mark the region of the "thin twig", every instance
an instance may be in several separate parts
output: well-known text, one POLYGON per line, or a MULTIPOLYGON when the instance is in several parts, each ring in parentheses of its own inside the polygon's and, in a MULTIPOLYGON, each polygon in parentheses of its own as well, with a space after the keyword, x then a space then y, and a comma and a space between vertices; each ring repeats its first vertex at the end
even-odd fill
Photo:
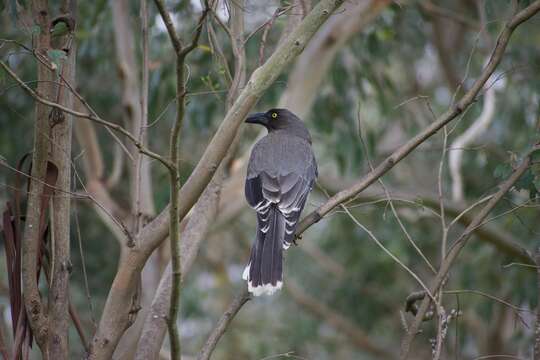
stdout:
POLYGON ((261 42, 259 48, 259 66, 263 65, 264 59, 264 52, 266 44, 267 37, 269 32, 278 16, 283 12, 291 8, 291 6, 287 6, 289 7, 283 9, 279 7, 275 10, 272 16, 264 25, 264 30, 262 35, 261 42))
POLYGON ((251 299, 250 295, 246 287, 233 299, 233 300, 227 309, 223 314, 212 331, 197 357, 197 360, 209 360, 219 340, 226 330, 229 324, 244 304, 251 299))
POLYGON ((432 135, 469 108, 484 85, 493 73, 503 57, 505 50, 514 29, 540 11, 540 0, 537 0, 512 18, 506 25, 498 38, 497 44, 493 50, 490 60, 478 78, 473 85, 461 99, 433 122, 429 126, 396 150, 372 171, 361 179, 351 187, 336 194, 324 204, 317 209, 306 216, 301 222, 297 228, 296 234, 299 235, 305 231, 308 227, 317 222, 333 209, 343 203, 355 197, 359 193, 364 190, 392 168, 432 135))
MULTIPOLYGON (((467 243, 474 230, 487 216, 506 193, 519 179, 528 168, 530 163, 530 155, 533 151, 530 151, 521 164, 515 171, 506 181, 502 183, 499 190, 482 209, 479 214, 475 217, 455 242, 442 263, 439 271, 429 288, 433 292, 437 292, 440 288, 446 278, 451 266, 467 243)), ((417 314, 406 335, 402 343, 400 357, 403 360, 407 358, 412 341, 416 335, 423 318, 430 304, 430 299, 425 298, 422 302, 417 314)), ((540 1, 537 2, 540 6, 540 1)))
POLYGON ((184 47, 175 29, 170 16, 162 0, 155 0, 156 5, 165 24, 176 55, 176 97, 177 112, 175 122, 171 131, 169 142, 169 154, 173 167, 169 167, 170 195, 170 202, 169 213, 170 217, 169 228, 169 234, 172 268, 172 287, 170 297, 170 303, 169 316, 167 320, 171 347, 171 359, 181 359, 181 343, 178 322, 178 317, 180 310, 181 275, 181 248, 179 230, 180 216, 178 208, 179 204, 180 183, 179 162, 179 145, 180 133, 183 123, 185 110, 186 84, 188 80, 185 76, 185 60, 187 55, 196 48, 200 37, 205 19, 210 11, 210 6, 207 1, 200 17, 193 37, 189 45, 184 47))
MULTIPOLYGON (((387 188, 381 178, 379 178, 379 182, 385 194, 387 200, 390 205, 391 210, 402 231, 409 242, 434 274, 436 273, 436 270, 412 238, 400 218, 395 207, 391 196, 387 188)), ((359 138, 369 166, 371 171, 375 171, 370 157, 369 152, 363 136, 363 133, 360 114, 360 107, 358 107, 357 117, 359 138)))
POLYGON ((433 295, 423 281, 419 278, 417 274, 415 273, 381 243, 373 233, 360 222, 356 219, 345 205, 339 204, 355 224, 360 227, 363 231, 367 233, 370 238, 374 241, 376 245, 380 248, 391 258, 407 272, 413 277, 424 290, 427 294, 431 300, 436 301, 433 295))
POLYGON ((86 263, 84 252, 82 244, 82 238, 80 228, 79 217, 78 213, 77 204, 74 202, 73 206, 75 222, 77 239, 78 244, 79 248, 79 252, 81 259, 81 265, 82 269, 85 288, 85 294, 88 302, 90 317, 93 327, 93 332, 97 328, 97 324, 94 313, 94 309, 92 299, 90 292, 86 263))
POLYGON ((107 121, 91 113, 84 113, 73 110, 55 102, 50 101, 44 98, 25 84, 4 62, 0 60, 0 65, 8 74, 11 77, 20 84, 21 88, 24 90, 33 98, 38 102, 44 105, 52 107, 79 118, 84 118, 93 121, 110 129, 118 132, 125 136, 144 154, 159 161, 168 168, 172 166, 171 162, 160 155, 146 148, 128 131, 119 125, 107 121))
MULTIPOLYGON (((137 140, 142 144, 145 144, 146 135, 148 120, 148 98, 149 76, 149 56, 148 43, 149 39, 148 32, 148 5, 146 0, 140 0, 140 7, 141 32, 142 48, 142 70, 140 102, 140 115, 141 115, 137 140)), ((143 154, 139 152, 136 159, 135 172, 134 197, 133 206, 134 225, 133 229, 134 233, 138 233, 142 226, 141 219, 142 215, 141 208, 141 194, 143 163, 143 154)))

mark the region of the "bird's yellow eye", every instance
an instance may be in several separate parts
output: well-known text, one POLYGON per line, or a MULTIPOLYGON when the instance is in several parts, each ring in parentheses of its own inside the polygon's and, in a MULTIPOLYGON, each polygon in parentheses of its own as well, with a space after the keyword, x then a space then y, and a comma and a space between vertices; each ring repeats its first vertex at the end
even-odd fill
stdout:
POLYGON ((273 117, 271 118, 275 118, 274 119, 278 117, 278 114, 274 112, 274 114, 273 112, 271 116, 273 117))

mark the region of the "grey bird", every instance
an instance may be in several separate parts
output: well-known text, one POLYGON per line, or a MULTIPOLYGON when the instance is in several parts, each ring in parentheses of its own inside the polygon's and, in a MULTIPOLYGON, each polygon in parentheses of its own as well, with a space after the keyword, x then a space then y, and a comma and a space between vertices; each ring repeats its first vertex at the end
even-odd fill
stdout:
POLYGON ((300 216, 318 173, 316 160, 311 145, 311 137, 303 122, 295 115, 287 109, 272 109, 264 113, 251 114, 245 123, 260 124, 268 130, 268 134, 259 140, 252 149, 248 165, 245 186, 245 194, 248 204, 257 211, 257 229, 256 238, 252 246, 250 260, 243 273, 243 279, 248 282, 248 289, 253 295, 272 294, 283 286, 283 249, 287 249, 295 240, 294 236, 300 216))

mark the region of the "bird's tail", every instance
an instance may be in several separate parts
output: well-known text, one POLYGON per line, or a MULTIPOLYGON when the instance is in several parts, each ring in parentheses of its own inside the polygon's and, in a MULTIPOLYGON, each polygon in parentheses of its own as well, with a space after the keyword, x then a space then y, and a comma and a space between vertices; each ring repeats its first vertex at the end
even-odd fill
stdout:
POLYGON ((258 215, 258 226, 256 239, 252 247, 250 261, 246 267, 243 274, 243 279, 248 281, 248 290, 256 296, 263 294, 270 295, 282 287, 283 275, 283 259, 282 255, 285 232, 285 218, 276 205, 271 204, 267 215, 268 220, 264 221, 258 215))

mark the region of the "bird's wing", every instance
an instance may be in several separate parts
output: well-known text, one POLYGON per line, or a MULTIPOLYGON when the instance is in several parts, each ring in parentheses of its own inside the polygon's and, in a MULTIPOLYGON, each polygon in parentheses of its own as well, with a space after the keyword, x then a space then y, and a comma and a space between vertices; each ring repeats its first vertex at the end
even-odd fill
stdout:
POLYGON ((246 197, 248 204, 258 212, 259 230, 266 234, 269 228, 268 217, 268 211, 271 205, 275 204, 279 211, 285 218, 285 234, 284 247, 288 248, 293 239, 294 233, 301 213, 303 209, 308 195, 312 188, 314 180, 314 169, 308 173, 300 174, 292 172, 285 174, 270 174, 266 172, 261 172, 256 176, 246 179, 245 188, 246 197))
POLYGON ((266 233, 269 227, 268 208, 274 203, 286 220, 285 228, 284 246, 288 247, 293 240, 295 230, 309 193, 312 189, 314 181, 317 176, 317 165, 310 144, 302 139, 295 137, 274 136, 269 134, 255 145, 249 161, 245 186, 245 193, 248 204, 258 212, 259 230, 266 233))

